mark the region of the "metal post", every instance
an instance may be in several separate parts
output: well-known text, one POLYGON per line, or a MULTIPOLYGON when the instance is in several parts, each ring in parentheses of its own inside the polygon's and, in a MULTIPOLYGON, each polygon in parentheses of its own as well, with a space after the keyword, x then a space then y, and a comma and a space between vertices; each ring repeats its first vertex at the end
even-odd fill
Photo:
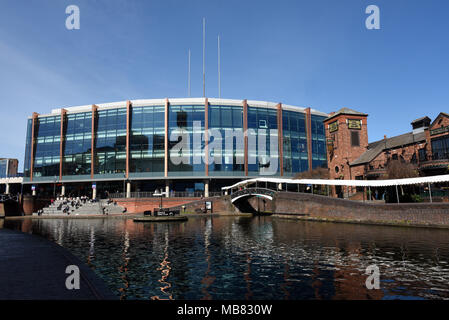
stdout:
POLYGON ((398 187, 399 186, 395 185, 397 198, 397 203, 400 203, 399 198, 398 187))
POLYGON ((53 199, 57 198, 56 197, 56 175, 54 178, 54 186, 53 199))
POLYGON ((327 193, 328 198, 329 196, 329 185, 326 185, 327 193))
POLYGON ((205 23, 205 18, 203 18, 203 97, 205 97, 205 41, 206 25, 205 27, 206 21, 205 23))
POLYGON ((428 183, 429 192, 430 200, 431 204, 433 202, 432 197, 431 189, 431 185, 432 184, 428 183))
POLYGON ((315 193, 313 191, 314 185, 312 183, 311 188, 311 194, 315 193))
POLYGON ((373 200, 372 199, 370 186, 368 186, 369 193, 368 191, 369 197, 369 201, 373 200))

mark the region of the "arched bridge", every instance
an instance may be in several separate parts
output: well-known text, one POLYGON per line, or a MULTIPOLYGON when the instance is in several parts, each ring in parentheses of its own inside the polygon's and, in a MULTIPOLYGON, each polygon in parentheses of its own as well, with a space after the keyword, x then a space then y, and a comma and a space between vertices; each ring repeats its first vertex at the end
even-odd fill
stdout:
POLYGON ((248 188, 237 191, 231 194, 231 203, 233 203, 242 198, 256 196, 265 198, 272 201, 276 193, 275 191, 265 188, 260 188, 257 187, 253 188, 248 188))

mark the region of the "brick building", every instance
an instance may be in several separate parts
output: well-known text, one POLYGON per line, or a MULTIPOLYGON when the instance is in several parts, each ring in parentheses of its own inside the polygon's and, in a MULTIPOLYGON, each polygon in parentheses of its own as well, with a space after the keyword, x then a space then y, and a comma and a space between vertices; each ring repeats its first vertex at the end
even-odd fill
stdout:
MULTIPOLYGON (((411 123, 413 131, 389 138, 385 137, 381 140, 368 143, 368 136, 367 119, 368 115, 348 108, 344 108, 332 114, 324 121, 327 145, 327 156, 330 179, 343 179, 347 180, 360 179, 387 179, 387 167, 393 161, 399 161, 418 171, 421 176, 444 174, 449 172, 449 114, 441 112, 432 123, 430 118, 424 117, 415 120, 411 123)), ((334 191, 335 195, 341 196, 348 193, 355 193, 355 187, 345 191, 337 187, 334 191)))

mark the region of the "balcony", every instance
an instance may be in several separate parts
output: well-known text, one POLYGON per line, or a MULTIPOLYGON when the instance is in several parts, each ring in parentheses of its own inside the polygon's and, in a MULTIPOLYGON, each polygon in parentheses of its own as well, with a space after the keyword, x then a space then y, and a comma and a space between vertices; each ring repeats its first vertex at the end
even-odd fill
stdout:
POLYGON ((420 161, 419 168, 419 169, 424 171, 429 170, 442 170, 449 169, 449 153, 442 152, 440 153, 435 153, 431 155, 428 155, 424 161, 420 161))
POLYGON ((365 165, 365 176, 368 178, 377 178, 384 175, 387 171, 386 166, 387 168, 387 162, 383 161, 373 161, 365 165))

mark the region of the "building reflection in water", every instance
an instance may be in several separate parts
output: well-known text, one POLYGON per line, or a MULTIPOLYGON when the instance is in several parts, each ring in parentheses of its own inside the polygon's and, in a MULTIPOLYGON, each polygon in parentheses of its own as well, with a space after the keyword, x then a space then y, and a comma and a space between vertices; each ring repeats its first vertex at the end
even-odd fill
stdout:
POLYGON ((246 270, 243 275, 244 275, 244 279, 246 283, 246 291, 245 298, 246 300, 250 300, 252 298, 253 294, 253 293, 251 290, 251 257, 249 253, 247 251, 246 256, 246 266, 247 266, 246 270))
POLYGON ((136 224, 130 219, 42 219, 4 220, 4 227, 40 235, 64 246, 81 259, 88 262, 119 297, 130 299, 349 299, 389 299, 400 297, 449 298, 447 287, 449 279, 449 242, 446 230, 400 228, 292 221, 267 217, 255 218, 229 217, 190 218, 188 222, 176 224, 136 224), (368 290, 365 285, 367 267, 375 263, 381 270, 381 290, 368 290))
POLYGON ((204 247, 207 267, 203 278, 201 281, 202 287, 201 291, 204 296, 203 296, 201 300, 210 300, 213 298, 208 291, 208 288, 212 285, 215 280, 214 276, 209 275, 211 268, 211 255, 209 249, 210 241, 210 237, 212 233, 212 218, 206 220, 205 224, 204 233, 204 247))
POLYGON ((170 274, 171 267, 170 266, 170 262, 168 259, 169 237, 169 233, 168 226, 166 226, 165 237, 164 254, 164 258, 160 264, 160 267, 156 269, 161 272, 161 277, 158 281, 161 285, 160 290, 162 294, 162 297, 156 295, 151 297, 152 300, 173 300, 173 297, 171 293, 166 291, 171 288, 171 284, 167 281, 166 281, 170 274))
POLYGON ((93 267, 93 262, 95 258, 95 230, 94 226, 92 226, 90 227, 90 231, 89 250, 87 259, 87 263, 89 267, 93 267))
POLYGON ((119 267, 120 276, 123 282, 123 286, 119 289, 120 293, 121 293, 120 298, 122 300, 126 299, 127 295, 127 292, 129 288, 129 280, 128 271, 129 273, 128 267, 130 259, 129 254, 129 249, 130 245, 129 234, 128 230, 125 230, 123 244, 123 248, 122 255, 123 263, 124 264, 119 267))

